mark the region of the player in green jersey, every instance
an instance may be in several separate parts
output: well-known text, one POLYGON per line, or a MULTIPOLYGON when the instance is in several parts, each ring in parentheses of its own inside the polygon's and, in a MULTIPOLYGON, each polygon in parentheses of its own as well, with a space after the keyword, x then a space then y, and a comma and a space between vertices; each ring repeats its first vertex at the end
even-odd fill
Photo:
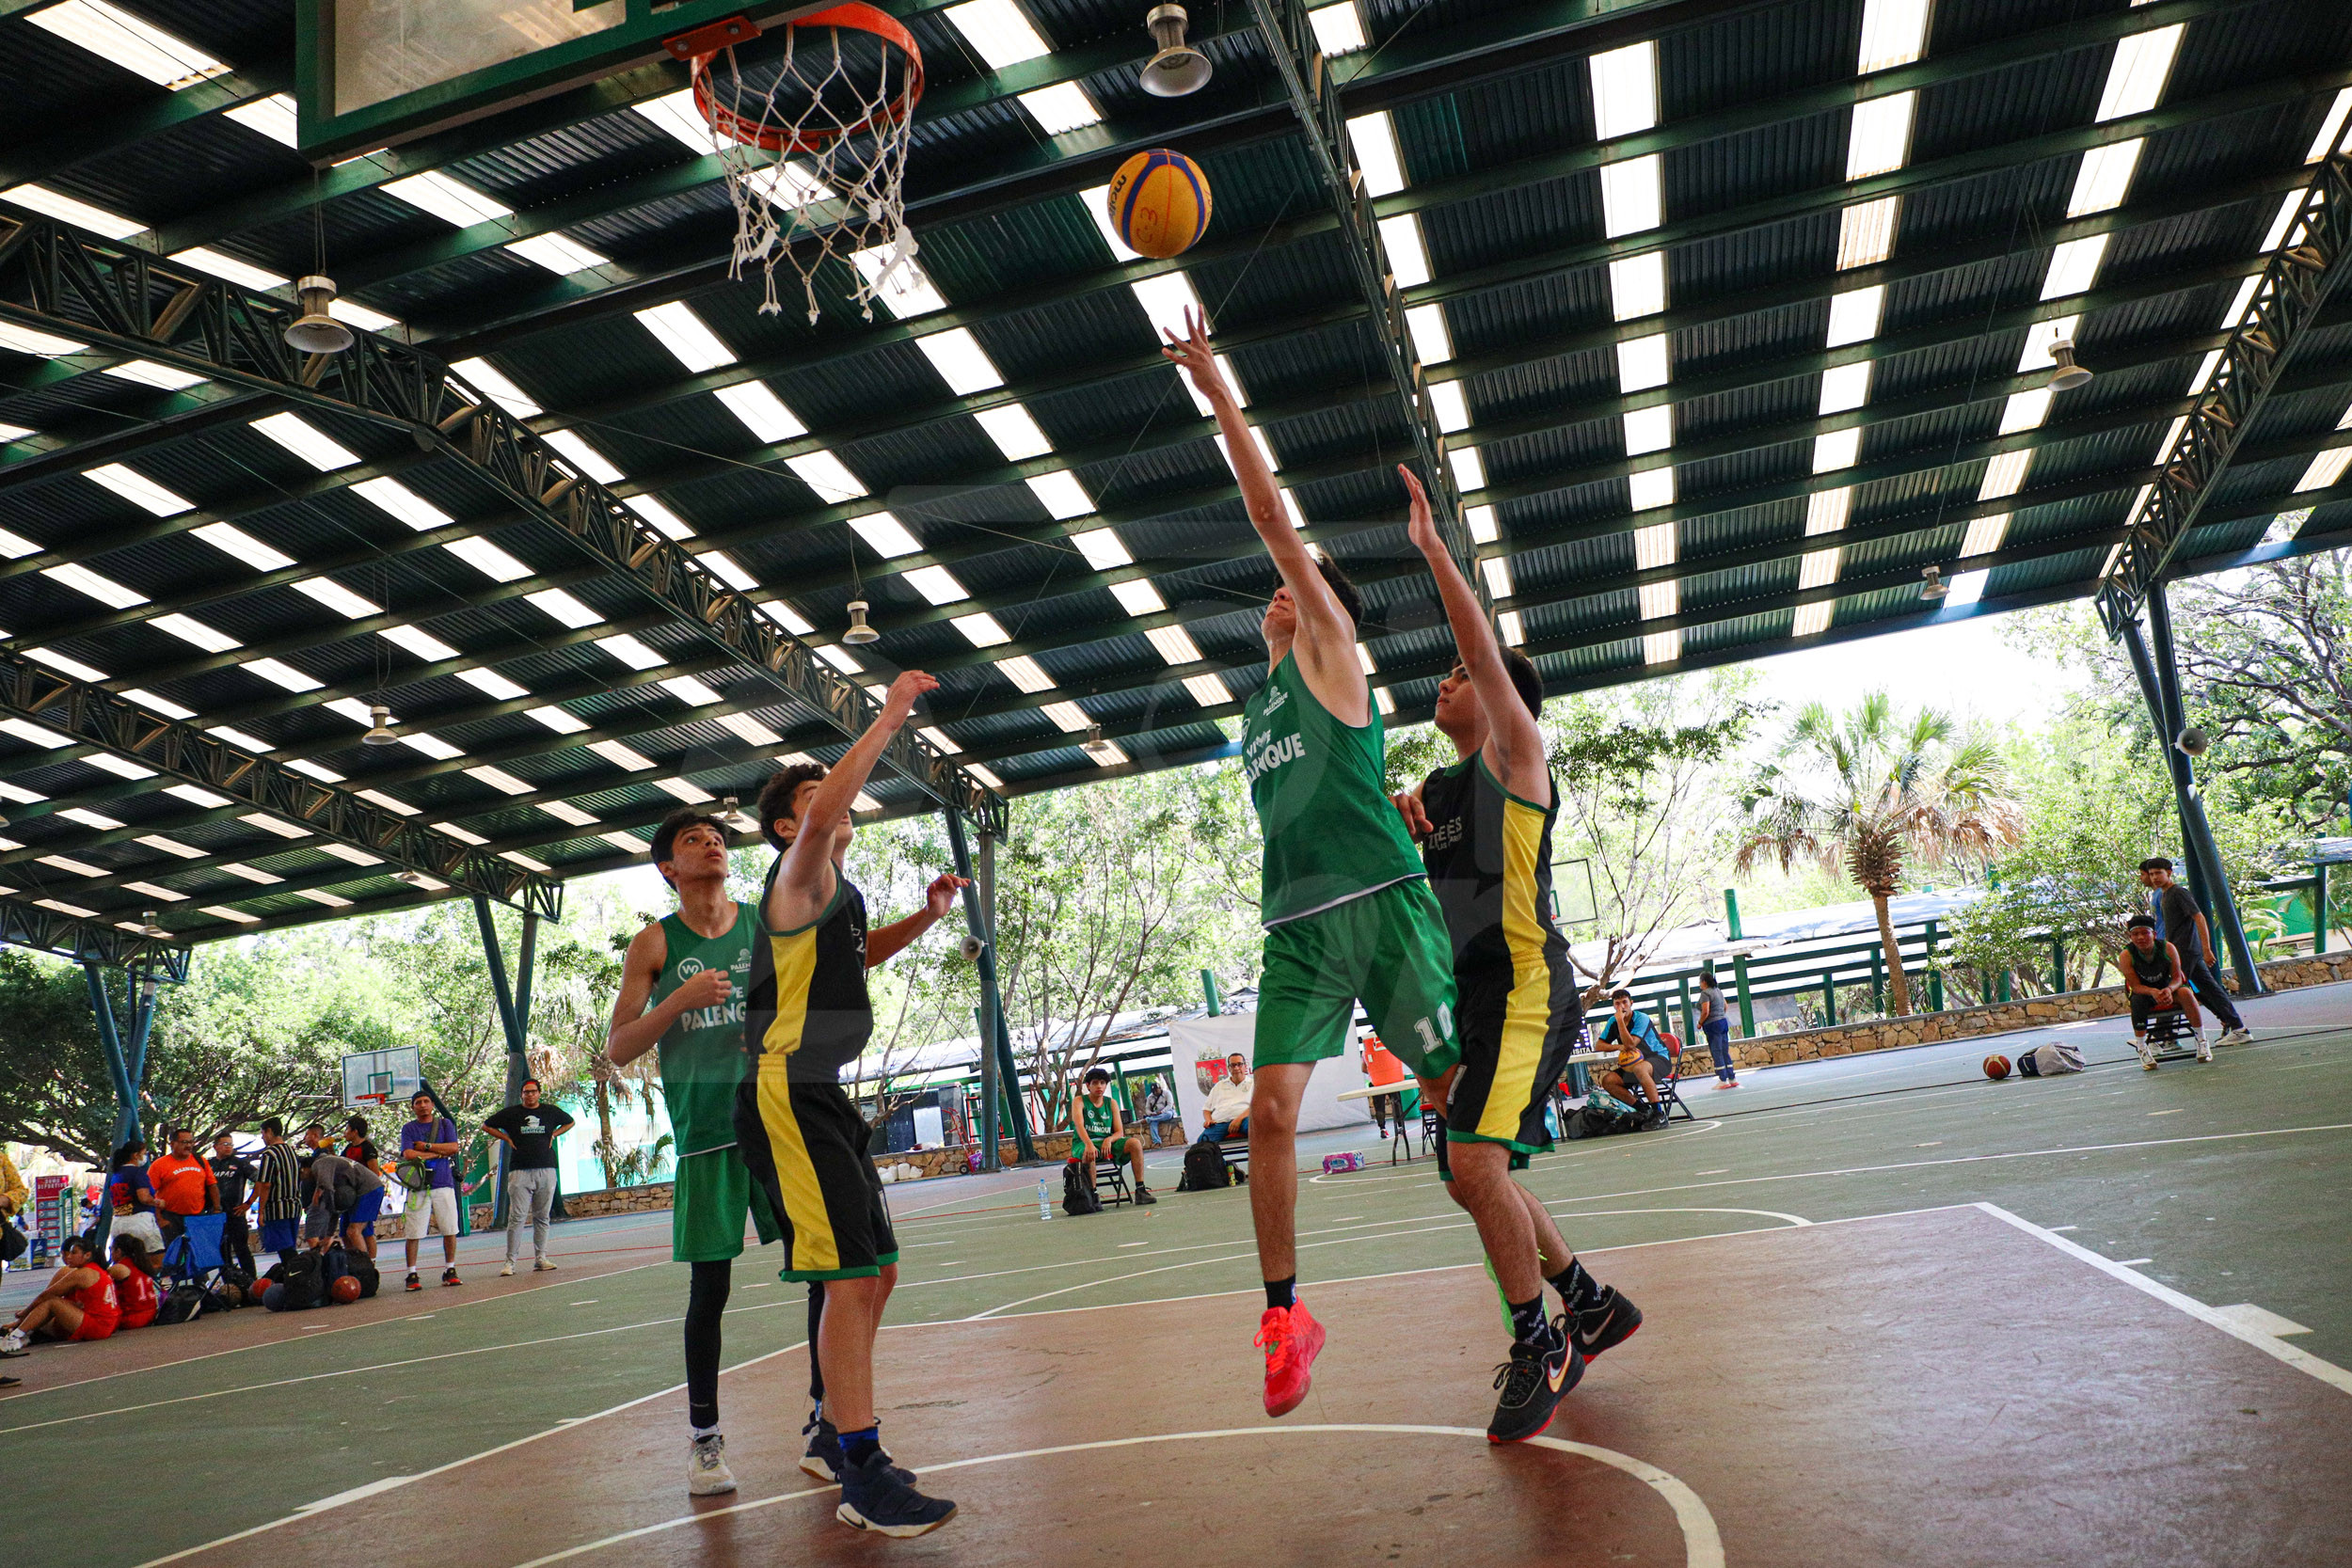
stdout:
POLYGON ((1107 1160, 1115 1165, 1122 1161, 1131 1162, 1135 1175, 1133 1200, 1136 1206, 1156 1205, 1157 1199, 1145 1184, 1142 1138, 1133 1133, 1125 1121, 1122 1106, 1107 1093, 1113 1076, 1110 1069, 1096 1065, 1085 1073, 1082 1087, 1073 1092, 1071 1113, 1074 1139, 1072 1154, 1078 1162, 1086 1190, 1093 1192, 1097 1161, 1107 1160))
POLYGON ((1441 1081, 1456 1063, 1452 952, 1422 863, 1384 789, 1384 732, 1357 653, 1361 595, 1337 568, 1313 557, 1285 516, 1272 474, 1211 349, 1203 318, 1193 312, 1183 339, 1169 332, 1166 352, 1214 409, 1250 519, 1282 579, 1263 618, 1269 677, 1248 704, 1242 758, 1263 834, 1262 919, 1266 930, 1254 1042, 1253 1092, 1250 1109, 1251 1203, 1266 1301, 1256 1342, 1265 1356, 1264 1409, 1279 1417, 1303 1402, 1326 1331, 1295 1296, 1296 1115, 1315 1062, 1347 1051, 1356 1004, 1361 999, 1380 1039, 1421 1079, 1426 1102, 1442 1103, 1441 1081))
POLYGON ((675 1147, 673 1218, 673 1257, 692 1270, 684 1332, 691 1429, 689 1489, 694 1496, 732 1492, 736 1483, 725 1464, 716 1402, 722 1320, 731 1287, 732 1260, 743 1251, 746 1219, 755 1222, 762 1245, 779 1240, 780 1228, 764 1195, 757 1193, 738 1148, 733 1112, 744 1068, 743 1008, 758 925, 754 907, 728 897, 725 887, 731 834, 720 820, 689 808, 669 816, 655 831, 652 862, 679 895, 679 910, 638 932, 628 951, 608 1043, 609 1059, 622 1067, 659 1046, 662 1090, 675 1147))

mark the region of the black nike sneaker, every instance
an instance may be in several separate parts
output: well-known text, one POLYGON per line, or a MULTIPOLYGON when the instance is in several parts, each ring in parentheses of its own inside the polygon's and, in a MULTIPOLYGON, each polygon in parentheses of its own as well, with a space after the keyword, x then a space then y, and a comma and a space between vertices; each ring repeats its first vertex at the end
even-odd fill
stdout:
POLYGON ((1624 1341, 1636 1332, 1644 1321, 1642 1312, 1613 1287, 1602 1288, 1593 1307, 1566 1314, 1575 1344, 1584 1358, 1590 1359, 1624 1341))
POLYGON ((1487 1432, 1490 1444, 1520 1442, 1541 1433, 1549 1424, 1563 1397, 1581 1378, 1584 1359, 1568 1335, 1565 1317, 1551 1323, 1549 1344, 1522 1340, 1513 1344, 1510 1360, 1498 1369, 1494 1384, 1502 1392, 1487 1432))

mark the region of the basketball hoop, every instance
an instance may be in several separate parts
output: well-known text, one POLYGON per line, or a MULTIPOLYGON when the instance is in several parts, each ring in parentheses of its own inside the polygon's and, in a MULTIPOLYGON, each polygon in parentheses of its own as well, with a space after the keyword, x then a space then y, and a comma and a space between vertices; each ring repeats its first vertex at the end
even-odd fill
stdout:
POLYGON ((730 276, 756 263, 767 290, 760 313, 779 313, 773 273, 781 261, 801 277, 811 325, 819 318, 815 274, 828 259, 850 268, 853 297, 870 322, 873 299, 887 280, 912 262, 917 244, 905 224, 902 183, 914 109, 925 87, 919 45, 903 24, 872 6, 852 1, 792 20, 765 34, 740 16, 670 40, 667 49, 689 64, 694 104, 709 126, 738 224, 730 276), (857 251, 887 250, 872 276, 852 261, 857 251))

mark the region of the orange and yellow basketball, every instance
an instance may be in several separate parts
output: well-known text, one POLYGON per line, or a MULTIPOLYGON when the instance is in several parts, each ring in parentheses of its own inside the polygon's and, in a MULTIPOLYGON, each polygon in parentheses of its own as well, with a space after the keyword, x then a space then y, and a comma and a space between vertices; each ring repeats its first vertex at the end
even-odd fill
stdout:
POLYGON ((1211 220, 1212 198, 1209 184, 1199 166, 1183 154, 1164 148, 1136 153, 1120 166, 1109 183, 1105 199, 1109 220, 1125 244, 1141 255, 1155 259, 1169 259, 1190 248, 1204 233, 1211 220))
POLYGON ((1996 1053, 1986 1056, 1982 1066, 1987 1077, 1994 1081, 2004 1080, 2010 1074, 2011 1063, 2006 1055, 1996 1053))

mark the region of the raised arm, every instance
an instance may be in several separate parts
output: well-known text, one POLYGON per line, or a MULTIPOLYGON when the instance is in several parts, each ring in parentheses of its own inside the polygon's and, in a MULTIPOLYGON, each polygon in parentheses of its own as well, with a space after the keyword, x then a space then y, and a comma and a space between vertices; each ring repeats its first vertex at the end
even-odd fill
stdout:
POLYGON ((1550 786, 1541 731, 1512 682, 1498 640, 1468 580, 1463 577, 1438 533, 1424 489, 1411 468, 1400 464, 1397 468, 1409 498, 1408 537, 1429 564, 1461 659, 1488 726, 1487 764, 1510 794, 1547 808, 1550 802, 1550 786))
POLYGON ((873 969, 905 948, 952 910, 961 889, 969 884, 967 879, 951 873, 942 873, 928 887, 923 908, 898 921, 868 929, 866 948, 866 968, 873 969))
POLYGON ((769 893, 765 919, 771 929, 787 930, 805 925, 822 911, 834 891, 834 844, 838 826, 864 787, 883 751, 912 713, 915 701, 939 686, 937 679, 922 671, 903 671, 892 684, 874 721, 818 782, 799 816, 800 826, 769 893))

